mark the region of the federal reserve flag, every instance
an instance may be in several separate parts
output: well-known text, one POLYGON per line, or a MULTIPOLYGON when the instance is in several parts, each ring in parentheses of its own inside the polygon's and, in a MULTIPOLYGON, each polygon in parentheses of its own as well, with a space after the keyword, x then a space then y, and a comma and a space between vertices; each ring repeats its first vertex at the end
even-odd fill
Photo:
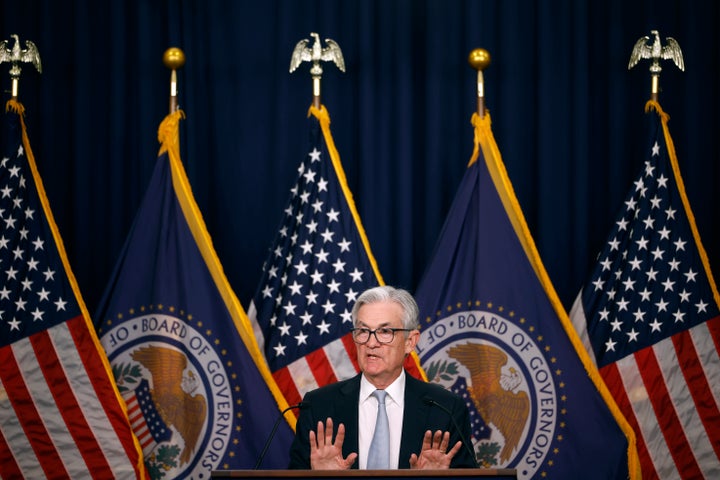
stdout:
POLYGON ((140 448, 132 433, 124 405, 114 385, 110 367, 98 339, 68 261, 33 155, 23 119, 24 107, 14 99, 7 102, 6 124, 8 145, 3 145, 0 167, 0 478, 110 478, 123 479, 146 478, 140 448))
MULTIPOLYGON (((358 371, 355 347, 349 331, 352 327, 351 310, 358 295, 369 288, 383 283, 349 189, 341 163, 330 132, 330 119, 326 108, 310 108, 310 143, 308 151, 298 170, 297 182, 293 188, 278 234, 265 263, 262 278, 249 311, 274 378, 289 403, 297 403, 309 390, 354 376, 358 371)), ((414 353, 405 361, 405 369, 416 378, 425 378, 414 353)))
POLYGON ((617 479, 636 478, 637 463, 633 434, 609 395, 578 339, 544 269, 512 188, 492 133, 489 113, 482 118, 475 114, 472 119, 475 130, 475 149, 450 210, 432 258, 416 293, 421 312, 422 331, 417 350, 429 381, 440 384, 464 397, 471 411, 472 439, 478 463, 484 467, 517 469, 518 479, 617 479))
POLYGON ((575 303, 571 315, 573 322, 622 412, 635 430, 643 478, 720 479, 720 314, 718 293, 684 188, 677 158, 667 124, 668 118, 657 102, 649 101, 646 107, 650 114, 652 126, 644 165, 628 194, 596 265, 575 303))
MULTIPOLYGON (((107 352, 120 391, 128 405, 131 421, 145 454, 146 464, 152 478, 209 478, 212 470, 253 468, 260 455, 264 442, 285 403, 262 360, 245 313, 227 281, 193 196, 179 155, 178 124, 183 112, 177 111, 164 119, 158 132, 162 148, 146 193, 97 314, 101 341, 107 352)), ((289 423, 283 419, 262 468, 286 468, 287 453, 293 434, 289 423)))

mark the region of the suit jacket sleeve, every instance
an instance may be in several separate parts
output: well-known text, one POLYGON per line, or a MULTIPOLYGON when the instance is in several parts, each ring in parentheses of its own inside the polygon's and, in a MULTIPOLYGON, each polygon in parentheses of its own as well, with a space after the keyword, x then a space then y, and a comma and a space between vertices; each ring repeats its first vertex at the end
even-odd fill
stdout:
MULTIPOLYGON (((334 430, 333 441, 337 433, 338 426, 342 423, 345 427, 346 436, 343 445, 343 457, 347 457, 350 453, 358 451, 357 440, 358 432, 357 417, 360 379, 359 375, 350 379, 323 387, 307 393, 303 399, 305 407, 301 409, 296 426, 296 434, 290 449, 289 469, 311 469, 309 431, 316 430, 318 421, 325 422, 327 418, 333 418, 334 430)), ((357 461, 350 467, 355 469, 359 466, 357 461)))
POLYGON ((462 398, 438 385, 422 382, 408 375, 406 379, 405 408, 400 456, 399 461, 399 468, 409 468, 409 458, 412 453, 420 454, 423 437, 427 430, 434 432, 438 430, 450 432, 450 446, 454 446, 457 441, 464 443, 451 462, 450 468, 476 468, 477 464, 472 453, 470 417, 468 408, 462 398))

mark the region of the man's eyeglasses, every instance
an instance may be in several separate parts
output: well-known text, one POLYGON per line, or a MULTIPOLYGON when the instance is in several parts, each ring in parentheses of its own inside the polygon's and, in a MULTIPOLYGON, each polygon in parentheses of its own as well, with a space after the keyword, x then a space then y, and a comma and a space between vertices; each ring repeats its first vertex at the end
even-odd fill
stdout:
POLYGON ((374 335, 377 341, 382 344, 389 344, 394 340, 395 332, 401 331, 406 332, 414 330, 412 329, 381 327, 380 328, 373 330, 366 328, 352 328, 352 334, 354 342, 362 345, 367 343, 370 339, 370 335, 374 335))

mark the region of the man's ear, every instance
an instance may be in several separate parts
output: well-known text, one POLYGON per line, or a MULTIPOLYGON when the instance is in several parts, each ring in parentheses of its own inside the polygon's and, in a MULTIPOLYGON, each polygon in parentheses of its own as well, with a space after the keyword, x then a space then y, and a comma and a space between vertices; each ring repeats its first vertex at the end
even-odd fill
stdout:
POLYGON ((412 352, 415 348, 419 340, 420 332, 416 329, 409 332, 408 337, 405 342, 405 353, 408 354, 412 352))

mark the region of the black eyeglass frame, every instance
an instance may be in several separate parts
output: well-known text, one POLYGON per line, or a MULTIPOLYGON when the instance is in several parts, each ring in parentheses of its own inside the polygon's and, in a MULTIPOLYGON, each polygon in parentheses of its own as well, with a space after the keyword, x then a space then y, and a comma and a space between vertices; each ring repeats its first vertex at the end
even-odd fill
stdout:
POLYGON ((399 331, 408 332, 415 330, 415 329, 400 328, 384 327, 380 327, 376 329, 371 329, 364 327, 360 327, 358 328, 352 328, 351 331, 353 340, 356 344, 363 345, 369 342, 372 335, 374 335, 377 342, 384 345, 389 344, 393 342, 395 337, 395 333, 399 331), (392 333, 392 337, 388 342, 381 341, 377 334, 378 330, 390 330, 392 333), (361 342, 357 340, 356 335, 363 333, 367 333, 367 340, 361 342))

